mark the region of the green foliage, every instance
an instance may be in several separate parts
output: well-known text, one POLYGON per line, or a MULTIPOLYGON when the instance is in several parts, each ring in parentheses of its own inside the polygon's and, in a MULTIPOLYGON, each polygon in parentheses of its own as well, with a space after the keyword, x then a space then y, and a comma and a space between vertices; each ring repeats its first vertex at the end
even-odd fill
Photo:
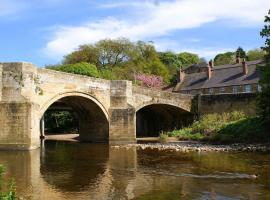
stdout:
POLYGON ((170 132, 167 134, 171 137, 176 137, 180 140, 199 140, 203 139, 204 136, 200 133, 193 133, 193 131, 191 127, 187 127, 189 128, 184 128, 179 130, 175 130, 171 132, 170 132))
POLYGON ((46 68, 58 71, 62 71, 64 72, 77 74, 84 75, 92 77, 99 77, 99 73, 95 65, 84 62, 79 62, 81 63, 71 64, 67 64, 55 66, 50 66, 46 67, 46 68))
POLYGON ((16 191, 15 184, 14 180, 10 180, 7 186, 7 190, 9 191, 4 192, 2 191, 3 185, 3 180, 4 168, 1 164, 0 167, 0 200, 15 200, 16 198, 16 191))
POLYGON ((189 127, 178 130, 176 130, 167 133, 168 136, 172 136, 177 137, 181 140, 206 140, 211 139, 211 138, 216 136, 221 131, 229 124, 233 122, 236 122, 240 120, 245 119, 245 116, 243 112, 242 112, 235 111, 230 113, 216 114, 208 114, 203 116, 197 121, 196 121, 189 127))
MULTIPOLYGON (((105 40, 101 40, 93 45, 82 45, 75 51, 65 57, 63 63, 66 65, 77 63, 89 63, 97 66, 98 71, 96 70, 94 71, 98 73, 91 74, 91 76, 104 78, 109 79, 119 79, 134 80, 134 74, 139 73, 146 73, 155 75, 162 76, 165 82, 169 83, 171 75, 167 67, 162 63, 156 50, 155 49, 154 45, 150 42, 147 43, 140 41, 133 43, 126 39, 121 38, 114 40, 107 39, 105 40)), ((65 70, 69 72, 74 73, 78 71, 74 69, 70 70, 65 69, 68 67, 60 67, 61 72, 65 70)), ((53 68, 57 70, 59 67, 53 68)), ((82 70, 79 70, 80 75, 82 70)))
POLYGON ((218 66, 219 65, 231 64, 235 63, 235 56, 233 52, 227 52, 225 53, 219 54, 215 56, 214 60, 214 64, 218 66))
POLYGON ((230 123, 225 126, 216 134, 209 138, 211 142, 226 143, 247 143, 266 142, 270 142, 270 133, 265 127, 260 117, 254 117, 250 118, 244 118, 230 123))
POLYGON ((242 47, 238 47, 235 53, 235 56, 241 58, 246 58, 246 52, 244 51, 242 47))
POLYGON ((73 132, 78 132, 78 129, 77 131, 79 121, 77 115, 76 117, 75 113, 68 111, 60 111, 48 110, 45 114, 46 132, 50 133, 54 133, 73 132))
POLYGON ((266 23, 260 34, 262 37, 266 38, 265 43, 265 47, 262 49, 264 49, 266 53, 265 60, 265 66, 261 66, 260 68, 261 74, 260 80, 260 84, 262 87, 262 91, 258 99, 259 114, 263 120, 263 121, 270 129, 270 9, 268 13, 268 14, 265 18, 265 23, 266 23))
POLYGON ((182 65, 184 68, 189 66, 193 64, 199 63, 200 61, 200 59, 198 55, 196 54, 191 53, 187 52, 183 52, 178 54, 178 58, 182 64, 182 65))
POLYGON ((159 141, 162 143, 167 143, 168 139, 168 135, 167 134, 162 132, 159 136, 159 141))
MULTIPOLYGON (((180 59, 179 59, 177 54, 176 54, 172 52, 168 51, 166 52, 159 52, 159 57, 161 61, 166 67, 169 71, 171 77, 174 77, 177 73, 177 69, 178 71, 180 67, 181 69, 182 64, 180 59)), ((171 81, 173 81, 172 79, 171 81)))
POLYGON ((250 61, 262 59, 264 58, 264 51, 261 49, 252 49, 254 50, 249 50, 247 53, 247 60, 250 61))

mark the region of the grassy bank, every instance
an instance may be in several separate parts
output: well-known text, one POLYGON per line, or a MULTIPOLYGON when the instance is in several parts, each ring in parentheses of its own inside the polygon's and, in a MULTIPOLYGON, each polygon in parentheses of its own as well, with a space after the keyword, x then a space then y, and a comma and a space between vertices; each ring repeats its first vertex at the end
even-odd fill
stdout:
POLYGON ((186 128, 165 133, 167 135, 170 137, 176 137, 180 140, 195 140, 206 141, 216 143, 265 143, 270 142, 270 130, 266 128, 262 121, 259 117, 246 117, 243 112, 234 112, 230 113, 216 114, 210 114, 202 116, 200 120, 196 121, 188 127, 186 128))

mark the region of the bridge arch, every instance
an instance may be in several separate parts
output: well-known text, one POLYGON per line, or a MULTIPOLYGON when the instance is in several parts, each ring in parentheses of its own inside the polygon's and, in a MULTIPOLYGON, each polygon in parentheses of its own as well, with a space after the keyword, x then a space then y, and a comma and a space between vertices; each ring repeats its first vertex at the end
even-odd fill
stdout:
POLYGON ((136 138, 145 137, 158 137, 161 132, 171 131, 175 129, 179 129, 188 125, 191 123, 194 117, 192 113, 182 108, 171 103, 152 102, 148 102, 141 105, 136 108, 136 138))
POLYGON ((99 101, 94 97, 88 94, 80 92, 67 92, 63 93, 59 93, 47 101, 41 108, 38 115, 40 120, 42 120, 44 115, 47 110, 54 109, 63 109, 63 110, 68 108, 74 112, 78 118, 78 126, 79 138, 81 141, 98 142, 103 142, 108 141, 109 137, 109 116, 107 111, 100 101, 99 101))

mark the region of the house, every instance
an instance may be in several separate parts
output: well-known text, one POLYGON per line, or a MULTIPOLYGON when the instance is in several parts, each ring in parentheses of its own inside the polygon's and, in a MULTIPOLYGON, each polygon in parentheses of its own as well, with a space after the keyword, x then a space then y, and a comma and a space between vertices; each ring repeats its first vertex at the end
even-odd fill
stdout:
POLYGON ((258 82, 260 77, 258 66, 263 64, 263 60, 247 61, 237 58, 235 64, 230 64, 218 66, 214 66, 213 60, 211 61, 205 66, 193 65, 184 70, 180 71, 178 77, 178 82, 173 89, 173 92, 177 92, 196 95, 197 94, 209 95, 218 94, 226 94, 249 93, 256 93, 261 91, 261 87, 258 82))

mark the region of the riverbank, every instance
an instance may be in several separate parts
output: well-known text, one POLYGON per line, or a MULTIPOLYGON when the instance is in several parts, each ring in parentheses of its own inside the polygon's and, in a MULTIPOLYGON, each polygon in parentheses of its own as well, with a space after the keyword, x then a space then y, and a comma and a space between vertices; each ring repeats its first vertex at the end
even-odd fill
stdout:
POLYGON ((117 145, 113 145, 112 148, 125 148, 127 149, 136 147, 138 149, 150 149, 165 150, 183 152, 193 152, 191 151, 198 152, 270 152, 270 145, 266 144, 241 144, 219 145, 215 145, 207 143, 195 141, 178 141, 180 142, 166 143, 167 144, 159 143, 149 143, 137 144, 117 145))

